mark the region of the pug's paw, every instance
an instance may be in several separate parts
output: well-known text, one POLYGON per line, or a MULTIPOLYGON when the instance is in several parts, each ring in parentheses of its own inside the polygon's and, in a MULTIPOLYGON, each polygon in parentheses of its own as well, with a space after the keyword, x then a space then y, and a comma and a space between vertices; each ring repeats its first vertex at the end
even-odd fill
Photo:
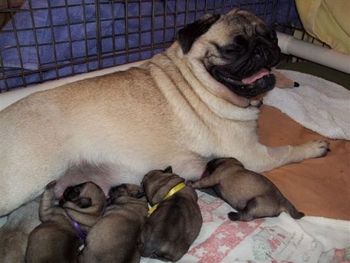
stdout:
POLYGON ((232 221, 239 221, 240 219, 240 214, 235 212, 229 212, 228 214, 228 218, 232 221))
POLYGON ((323 157, 327 155, 328 151, 330 151, 329 146, 329 142, 322 140, 315 140, 317 141, 312 141, 304 145, 306 147, 309 154, 311 158, 323 157))

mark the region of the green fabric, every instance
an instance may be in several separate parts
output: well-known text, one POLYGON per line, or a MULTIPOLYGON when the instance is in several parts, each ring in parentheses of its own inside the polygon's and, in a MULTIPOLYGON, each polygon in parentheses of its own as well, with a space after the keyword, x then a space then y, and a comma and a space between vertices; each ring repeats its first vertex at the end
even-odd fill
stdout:
POLYGON ((321 65, 309 62, 286 63, 285 62, 277 66, 277 68, 284 69, 292 70, 301 72, 314 75, 322 78, 336 83, 344 87, 349 90, 350 90, 350 75, 321 65))

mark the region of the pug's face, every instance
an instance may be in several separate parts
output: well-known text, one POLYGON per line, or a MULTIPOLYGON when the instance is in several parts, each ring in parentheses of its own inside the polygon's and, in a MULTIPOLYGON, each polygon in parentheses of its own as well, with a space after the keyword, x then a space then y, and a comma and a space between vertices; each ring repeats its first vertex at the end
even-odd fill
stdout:
POLYGON ((275 86, 275 78, 270 72, 271 68, 279 62, 280 50, 277 44, 276 32, 270 28, 260 19, 254 15, 246 11, 235 9, 225 15, 208 15, 180 30, 177 37, 179 43, 185 56, 191 59, 199 60, 204 66, 207 72, 217 81, 221 83, 232 92, 239 96, 246 98, 251 98, 270 90, 275 86))
POLYGON ((102 190, 99 186, 92 182, 87 182, 80 184, 76 185, 67 187, 63 194, 63 195, 60 201, 60 205, 62 206, 68 201, 73 203, 79 207, 82 208, 86 208, 92 206, 92 205, 104 202, 105 198, 103 190, 102 190))

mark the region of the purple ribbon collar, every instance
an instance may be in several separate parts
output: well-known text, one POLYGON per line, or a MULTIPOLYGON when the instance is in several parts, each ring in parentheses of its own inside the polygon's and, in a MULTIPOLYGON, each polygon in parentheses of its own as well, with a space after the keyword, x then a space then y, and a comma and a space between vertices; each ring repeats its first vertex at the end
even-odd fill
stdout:
POLYGON ((70 221, 73 227, 74 228, 77 235, 77 236, 81 242, 84 242, 87 236, 87 232, 86 231, 82 229, 81 225, 76 221, 66 212, 66 214, 70 221))
POLYGON ((85 241, 85 240, 87 236, 87 232, 83 230, 81 226, 78 222, 73 219, 71 219, 71 222, 75 230, 78 237, 81 241, 85 241))

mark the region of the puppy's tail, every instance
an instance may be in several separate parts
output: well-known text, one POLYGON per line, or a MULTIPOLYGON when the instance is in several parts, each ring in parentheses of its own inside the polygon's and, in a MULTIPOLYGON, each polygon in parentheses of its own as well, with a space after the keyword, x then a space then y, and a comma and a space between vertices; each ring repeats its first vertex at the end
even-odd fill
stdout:
POLYGON ((298 211, 292 203, 286 199, 285 200, 283 203, 283 208, 282 210, 290 214, 291 217, 295 219, 299 219, 305 216, 306 215, 302 212, 298 211))

